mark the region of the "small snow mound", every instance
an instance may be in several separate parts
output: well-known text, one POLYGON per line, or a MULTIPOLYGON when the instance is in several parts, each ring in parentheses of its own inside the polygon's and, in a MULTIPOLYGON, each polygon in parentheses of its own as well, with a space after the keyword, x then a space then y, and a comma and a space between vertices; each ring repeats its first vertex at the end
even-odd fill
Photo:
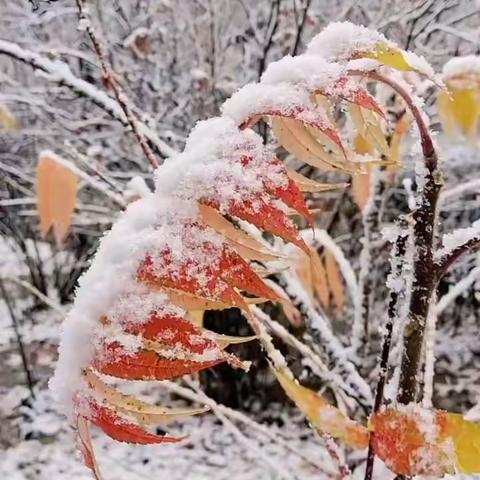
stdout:
POLYGON ((468 56, 456 57, 452 58, 448 61, 447 61, 443 67, 442 74, 444 79, 446 80, 450 78, 462 75, 471 74, 480 74, 480 56, 476 55, 466 55, 468 56))
POLYGON ((379 43, 390 46, 395 45, 379 32, 371 30, 365 27, 348 22, 332 22, 311 40, 307 48, 307 54, 319 55, 327 59, 332 59, 340 61, 348 61, 357 52, 369 50, 373 48, 379 43))

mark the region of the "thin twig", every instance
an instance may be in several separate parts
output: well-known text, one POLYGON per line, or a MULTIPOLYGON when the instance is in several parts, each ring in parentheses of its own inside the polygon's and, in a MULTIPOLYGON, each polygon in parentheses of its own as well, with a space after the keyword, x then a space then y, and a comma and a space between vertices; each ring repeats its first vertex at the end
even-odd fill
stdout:
POLYGON ((119 105, 123 111, 132 130, 147 159, 150 163, 153 169, 158 168, 158 163, 144 136, 140 130, 137 119, 128 105, 128 101, 116 79, 113 71, 106 61, 102 46, 89 20, 83 4, 83 0, 76 0, 79 13, 79 20, 85 25, 85 29, 93 45, 96 54, 100 63, 104 77, 107 84, 112 90, 119 105))
MULTIPOLYGON (((397 316, 398 291, 391 289, 388 307, 388 319, 386 323, 381 353, 380 358, 379 373, 375 395, 374 405, 372 414, 378 413, 383 403, 384 392, 387 376, 390 351, 394 322, 397 316)), ((365 474, 365 480, 371 480, 373 475, 373 471, 375 455, 373 448, 374 431, 370 432, 365 474)), ((405 257, 408 234, 400 234, 397 238, 394 249, 393 256, 394 259, 399 259, 405 257)), ((392 270, 391 274, 395 277, 400 276, 402 269, 402 263, 399 262, 392 265, 392 270)))
POLYGON ((30 370, 28 363, 26 351, 23 342, 21 335, 17 318, 12 304, 3 283, 2 279, 0 279, 0 291, 5 302, 11 318, 14 331, 17 340, 19 351, 21 358, 27 382, 27 385, 30 392, 31 398, 34 399, 35 397, 34 388, 33 390, 34 383, 33 376, 30 370))

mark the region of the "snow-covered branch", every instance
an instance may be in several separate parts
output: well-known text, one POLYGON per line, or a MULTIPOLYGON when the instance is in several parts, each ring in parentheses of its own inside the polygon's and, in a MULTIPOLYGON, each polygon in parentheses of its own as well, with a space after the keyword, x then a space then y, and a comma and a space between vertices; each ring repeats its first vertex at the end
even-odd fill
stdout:
MULTIPOLYGON (((4 40, 0 40, 0 53, 22 62, 31 66, 36 70, 42 72, 41 76, 46 79, 64 85, 89 98, 98 106, 118 120, 125 126, 129 126, 128 120, 124 112, 118 103, 104 92, 92 84, 75 76, 67 64, 59 60, 52 60, 35 52, 26 49, 15 43, 4 40)), ((138 121, 140 131, 158 151, 163 157, 169 157, 177 153, 161 139, 156 132, 144 123, 140 121, 138 121)))

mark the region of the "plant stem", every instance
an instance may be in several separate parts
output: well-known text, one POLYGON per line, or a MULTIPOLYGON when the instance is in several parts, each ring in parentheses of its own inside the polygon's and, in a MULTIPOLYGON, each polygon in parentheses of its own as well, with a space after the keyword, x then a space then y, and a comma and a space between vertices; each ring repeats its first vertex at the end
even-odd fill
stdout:
MULTIPOLYGON (((385 386, 387 377, 389 357, 393 330, 393 325, 397 315, 398 291, 391 289, 390 294, 388 308, 388 319, 386 323, 380 358, 379 373, 374 401, 373 414, 377 413, 382 406, 385 386)), ((373 448, 374 431, 370 432, 368 450, 365 474, 365 480, 371 480, 373 476, 373 471, 375 454, 373 448)), ((408 234, 400 234, 397 238, 394 249, 393 255, 393 259, 404 258, 406 251, 406 245, 408 238, 408 234)), ((401 275, 403 262, 399 262, 396 264, 392 263, 392 270, 391 274, 396 277, 401 275)))
POLYGON ((421 355, 423 344, 426 324, 432 296, 437 283, 436 267, 433 256, 434 242, 434 234, 436 227, 436 207, 440 190, 442 186, 441 174, 438 170, 438 159, 430 133, 421 113, 408 91, 401 85, 395 81, 376 72, 365 72, 351 71, 350 75, 362 75, 391 87, 397 94, 401 96, 416 122, 420 135, 423 156, 424 176, 424 185, 419 194, 419 204, 413 213, 414 225, 413 235, 416 254, 414 262, 414 278, 410 302, 408 319, 404 332, 404 350, 402 359, 398 401, 404 404, 416 401, 417 397, 417 377, 421 364, 421 355))
POLYGON ((31 398, 34 399, 35 397, 34 388, 33 390, 34 383, 33 376, 30 370, 28 363, 25 347, 22 340, 18 322, 15 313, 14 309, 6 290, 2 279, 0 279, 0 291, 5 302, 11 318, 14 331, 16 337, 20 355, 21 357, 22 363, 26 378, 28 388, 30 392, 31 398))

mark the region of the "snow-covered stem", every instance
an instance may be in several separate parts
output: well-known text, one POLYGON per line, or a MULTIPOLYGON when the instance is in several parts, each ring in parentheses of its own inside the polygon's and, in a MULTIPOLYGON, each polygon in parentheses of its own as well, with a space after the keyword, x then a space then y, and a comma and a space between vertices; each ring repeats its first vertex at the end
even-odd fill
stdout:
POLYGON ((333 385, 343 390, 345 394, 351 397, 355 398, 355 391, 344 381, 340 375, 330 371, 327 366, 322 360, 317 353, 313 351, 310 347, 299 340, 286 329, 278 322, 271 319, 267 314, 257 307, 252 307, 252 310, 256 317, 270 329, 274 335, 275 335, 287 344, 294 348, 306 358, 310 360, 309 364, 312 369, 312 372, 320 378, 333 385))
POLYGON ((402 98, 413 117, 419 131, 423 156, 424 179, 422 187, 418 195, 417 209, 412 214, 414 222, 413 232, 416 255, 414 262, 414 279, 407 323, 404 333, 404 350, 402 360, 401 375, 398 396, 399 402, 407 404, 417 399, 417 378, 421 364, 421 357, 426 323, 433 293, 437 285, 433 253, 437 216, 437 200, 443 183, 438 167, 438 158, 433 141, 426 123, 420 110, 412 97, 405 88, 394 80, 376 72, 350 72, 354 74, 364 76, 389 86, 402 98))
POLYGON ((452 265, 460 258, 464 255, 468 253, 473 253, 480 249, 480 235, 471 238, 467 240, 463 243, 457 246, 438 258, 435 263, 436 267, 437 277, 439 279, 446 274, 452 265))
POLYGON ((437 316, 441 314, 455 299, 469 288, 476 280, 480 278, 480 266, 477 266, 470 271, 466 277, 465 277, 457 283, 444 295, 441 298, 437 303, 435 307, 435 312, 437 316))
POLYGON ((94 50, 100 63, 105 80, 109 88, 111 88, 120 107, 124 113, 128 123, 144 154, 154 170, 158 166, 158 163, 144 136, 139 127, 137 119, 131 109, 127 98, 116 79, 114 73, 108 64, 104 54, 102 46, 89 20, 82 0, 76 0, 79 14, 80 24, 85 24, 85 29, 94 47, 94 50))
MULTIPOLYGON (((397 317, 399 294, 400 292, 392 286, 390 290, 388 307, 387 312, 388 317, 384 329, 382 348, 380 356, 379 371, 372 414, 378 412, 382 406, 384 395, 385 386, 387 378, 389 359, 392 337, 394 323, 397 317)), ((402 272, 403 262, 398 260, 405 258, 408 238, 408 233, 401 232, 397 237, 391 256, 391 270, 390 275, 395 278, 400 276, 402 272)), ((373 471, 375 455, 373 448, 373 441, 374 431, 370 435, 365 474, 365 480, 371 480, 373 475, 373 471)))
POLYGON ((372 404, 372 398, 371 391, 368 385, 359 373, 355 365, 349 360, 346 349, 334 334, 326 319, 316 311, 308 295, 296 279, 291 276, 281 274, 278 278, 279 283, 288 295, 291 302, 300 312, 304 317, 308 329, 317 342, 319 348, 323 349, 331 360, 339 370, 340 374, 344 375, 346 380, 357 393, 357 400, 362 406, 367 407, 372 404))
POLYGON ((480 190, 480 179, 475 179, 467 182, 464 182, 454 187, 443 190, 439 196, 438 205, 439 207, 452 198, 457 197, 470 190, 480 190))
POLYGON ((371 186, 371 195, 362 213, 363 234, 362 243, 362 248, 360 254, 360 268, 358 278, 358 291, 354 301, 354 320, 352 330, 352 339, 351 346, 353 355, 359 354, 366 345, 368 334, 369 317, 372 301, 372 286, 373 278, 371 274, 372 262, 372 243, 375 234, 378 230, 379 218, 379 213, 383 200, 382 194, 385 189, 385 183, 381 173, 378 168, 372 173, 371 186))
MULTIPOLYGON (((422 404, 424 408, 432 408, 432 402, 434 386, 435 360, 435 344, 436 334, 437 312, 435 308, 431 308, 428 315, 427 320, 425 336, 425 355, 424 378, 423 395, 422 404)), ((436 293, 434 293, 432 297, 432 302, 436 303, 436 293)))
MULTIPOLYGON (((106 93, 90 83, 75 76, 67 64, 59 60, 52 60, 37 53, 23 48, 15 43, 0 39, 0 53, 31 66, 36 70, 43 72, 43 76, 48 80, 53 81, 66 86, 78 93, 89 98, 98 106, 107 112, 113 117, 121 122, 125 126, 129 126, 128 120, 119 104, 106 93)), ((143 122, 137 120, 137 124, 140 131, 156 149, 163 156, 168 157, 176 154, 175 150, 162 141, 156 132, 143 122)))
POLYGON ((257 431, 271 441, 276 443, 300 458, 323 474, 329 477, 333 477, 332 473, 327 471, 324 467, 312 459, 308 457, 302 452, 293 447, 289 441, 276 432, 274 433, 266 426, 258 423, 240 411, 234 410, 221 404, 216 402, 204 393, 200 394, 190 388, 186 388, 172 381, 163 381, 161 385, 173 393, 183 398, 209 406, 212 410, 214 414, 218 411, 231 420, 241 423, 253 430, 257 431))
POLYGON ((287 468, 272 461, 268 455, 264 452, 259 444, 251 438, 245 436, 239 429, 217 406, 218 404, 204 394, 196 384, 191 379, 185 379, 185 381, 190 388, 194 391, 203 402, 208 401, 208 404, 215 414, 222 422, 226 430, 232 434, 238 442, 242 444, 257 457, 268 465, 278 476, 278 478, 287 479, 293 479, 297 478, 291 475, 287 468))
POLYGON ((18 285, 22 287, 27 290, 40 300, 46 305, 56 312, 63 316, 65 313, 64 309, 57 303, 41 292, 34 286, 30 283, 26 281, 13 277, 8 277, 4 279, 18 285))

